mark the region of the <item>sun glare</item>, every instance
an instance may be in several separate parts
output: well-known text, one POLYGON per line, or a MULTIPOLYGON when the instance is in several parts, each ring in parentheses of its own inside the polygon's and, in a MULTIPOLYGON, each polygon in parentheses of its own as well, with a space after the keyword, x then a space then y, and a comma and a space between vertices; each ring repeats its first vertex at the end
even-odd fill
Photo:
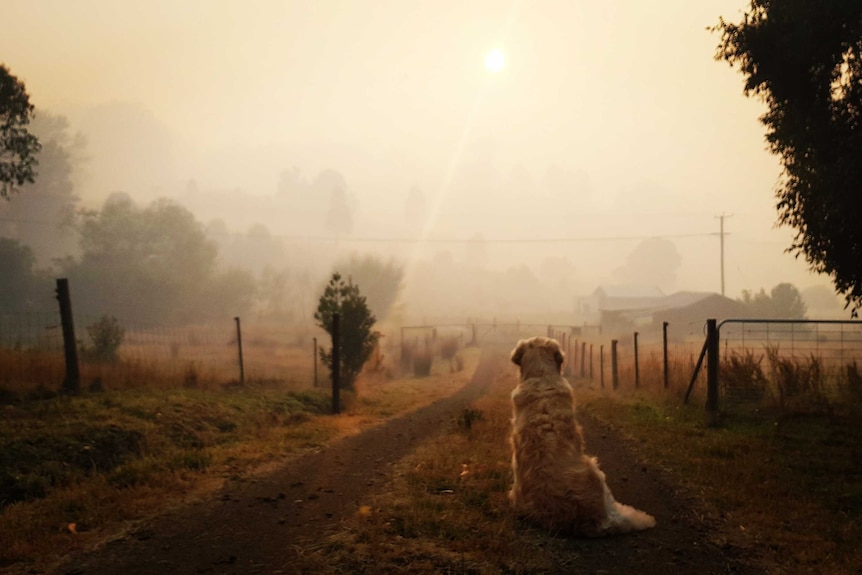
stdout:
POLYGON ((494 49, 487 54, 485 60, 485 66, 488 71, 495 73, 502 71, 505 65, 505 57, 502 51, 498 49, 494 49))

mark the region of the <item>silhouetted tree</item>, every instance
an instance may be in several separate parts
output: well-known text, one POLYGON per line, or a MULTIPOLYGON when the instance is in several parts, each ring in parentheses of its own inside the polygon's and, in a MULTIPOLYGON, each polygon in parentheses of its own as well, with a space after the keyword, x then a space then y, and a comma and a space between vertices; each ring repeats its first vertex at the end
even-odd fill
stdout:
POLYGON ((25 85, 14 76, 5 65, 0 64, 0 197, 8 199, 17 186, 34 181, 37 162, 36 155, 41 147, 37 137, 28 131, 28 125, 33 115, 34 107, 30 102, 25 85))
POLYGON ((39 111, 33 119, 30 129, 43 145, 36 156, 39 164, 38 180, 21 186, 21 193, 15 195, 6 205, 0 205, 0 211, 5 221, 0 223, 0 233, 8 237, 12 237, 31 247, 38 262, 44 265, 52 259, 67 255, 74 238, 71 224, 79 200, 74 192, 73 173, 82 159, 85 143, 82 135, 70 135, 68 121, 65 117, 39 111))
POLYGON ((108 313, 127 319, 163 323, 182 323, 201 319, 209 314, 233 316, 243 314, 251 304, 254 292, 246 293, 252 283, 239 278, 236 272, 219 273, 216 267, 217 248, 206 236, 203 227, 185 207, 165 199, 158 200, 141 209, 127 195, 115 194, 108 198, 101 210, 84 213, 80 222, 81 254, 77 259, 67 259, 65 263, 66 274, 75 285, 76 305, 82 314, 96 315, 108 313))
POLYGON ((627 256, 625 265, 616 271, 619 281, 625 283, 643 285, 654 285, 666 290, 672 288, 676 280, 676 275, 682 261, 681 257, 674 243, 664 238, 650 238, 639 243, 631 253, 627 256))
POLYGON ((5 238, 0 238, 0 291, 0 312, 14 312, 29 311, 31 306, 31 297, 37 287, 39 277, 34 268, 35 264, 35 258, 30 248, 13 239, 5 238))
POLYGON ((743 290, 741 299, 739 301, 747 307, 749 313, 752 317, 770 319, 805 319, 806 307, 799 291, 796 287, 788 283, 781 283, 774 286, 768 295, 762 287, 759 293, 753 293, 747 290, 743 290))
POLYGON ((795 228, 795 236, 788 250, 805 258, 815 272, 830 274, 838 290, 855 309, 862 305, 862 212, 862 87, 862 2, 850 0, 778 2, 773 0, 752 0, 740 23, 734 24, 721 19, 715 29, 722 33, 715 57, 739 68, 745 77, 744 94, 760 98, 766 105, 768 111, 760 118, 765 127, 769 149, 782 160, 783 177, 776 190, 780 224, 795 228))
MULTIPOLYGON (((372 352, 380 334, 373 330, 376 319, 368 307, 365 297, 360 294, 359 286, 351 283, 345 283, 340 274, 335 272, 319 301, 318 308, 314 315, 317 325, 332 335, 333 314, 340 313, 340 387, 353 391, 356 379, 372 352)), ((327 350, 320 345, 321 360, 332 370, 332 349, 327 350)))

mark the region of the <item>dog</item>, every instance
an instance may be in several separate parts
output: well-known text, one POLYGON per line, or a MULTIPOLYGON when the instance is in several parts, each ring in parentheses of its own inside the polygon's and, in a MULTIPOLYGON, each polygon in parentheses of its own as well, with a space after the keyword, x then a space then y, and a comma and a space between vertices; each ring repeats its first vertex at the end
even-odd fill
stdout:
POLYGON ((549 530, 577 536, 595 537, 632 532, 654 527, 656 519, 647 513, 615 501, 595 458, 585 455, 583 437, 575 415, 575 404, 571 385, 560 375, 564 357, 558 341, 545 337, 535 337, 519 341, 511 356, 511 361, 520 367, 520 382, 511 394, 513 410, 511 439, 514 482, 508 496, 518 515, 549 530))

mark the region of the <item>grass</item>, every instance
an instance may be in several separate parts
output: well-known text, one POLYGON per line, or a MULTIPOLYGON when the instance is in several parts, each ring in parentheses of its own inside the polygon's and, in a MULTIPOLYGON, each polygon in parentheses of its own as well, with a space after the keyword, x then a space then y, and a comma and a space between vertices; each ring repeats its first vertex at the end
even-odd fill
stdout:
POLYGON ((243 385, 166 388, 161 379, 151 386, 140 380, 127 387, 69 397, 51 394, 42 399, 15 392, 1 409, 4 415, 0 418, 0 568, 16 563, 27 564, 97 542, 129 522, 212 493, 227 480, 254 473, 339 437, 359 431, 453 393, 468 380, 478 360, 478 349, 464 351, 468 369, 451 374, 448 361, 437 359, 429 377, 420 380, 410 375, 392 378, 380 373, 361 377, 357 384, 357 394, 344 397, 343 415, 328 417, 332 402, 326 389, 297 390, 290 384, 261 381, 243 385))
MULTIPOLYGON (((697 503, 697 511, 713 529, 709 535, 715 545, 741 548, 765 571, 777 573, 809 572, 847 574, 862 572, 862 532, 862 475, 859 467, 858 418, 813 415, 761 414, 756 418, 724 419, 720 427, 708 427, 702 404, 682 406, 679 388, 665 396, 654 393, 615 393, 575 380, 581 409, 617 429, 625 437, 637 438, 638 455, 663 470, 697 503)), ((519 523, 509 510, 506 494, 510 484, 508 436, 510 408, 508 395, 514 383, 510 375, 501 374, 489 393, 452 419, 436 438, 429 440, 397 465, 385 492, 372 498, 336 533, 308 550, 297 568, 320 573, 396 572, 403 573, 554 573, 573 552, 564 541, 519 523)))
MULTIPOLYGON (((16 471, 23 487, 46 495, 6 506, 0 517, 0 555, 5 563, 29 560, 41 553, 70 549, 96 539, 112 528, 158 508, 209 494, 227 478, 250 473, 256 466, 279 461, 333 438, 358 431, 453 392, 474 372, 478 350, 466 350, 464 372, 451 373, 448 361, 436 359, 429 378, 371 376, 358 381, 356 396, 346 398, 346 413, 338 417, 322 417, 329 404, 324 392, 289 393, 271 384, 218 390, 136 388, 72 398, 32 399, 6 407, 0 422, 0 457, 27 451, 24 461, 44 465, 38 472, 16 471), (68 456, 68 466, 55 463, 68 456), (180 494, 166 502, 167 493, 180 494)), ((710 526, 713 543, 746 549, 766 571, 778 573, 812 572, 842 574, 862 572, 862 482, 859 414, 849 410, 791 411, 767 403, 757 411, 731 413, 716 427, 708 427, 701 396, 682 406, 693 360, 671 361, 670 389, 664 391, 657 361, 644 362, 640 390, 633 390, 632 374, 622 370, 619 392, 573 378, 581 408, 636 441, 639 456, 665 471, 694 501, 710 526)), ((403 573, 554 573, 573 552, 567 541, 523 525, 510 513, 506 495, 510 483, 508 435, 512 373, 501 373, 489 392, 443 426, 438 434, 395 465, 386 491, 367 500, 337 533, 304 548, 297 570, 324 573, 398 572, 403 573)))
POLYGON ((816 414, 759 413, 754 417, 725 418, 719 428, 705 428, 703 411, 643 395, 615 397, 594 393, 581 395, 584 409, 627 435, 636 438, 643 457, 668 470, 678 483, 702 502, 704 512, 719 528, 712 537, 719 546, 728 543, 756 554, 764 566, 776 572, 802 572, 857 573, 862 571, 862 532, 862 473, 858 465, 860 453, 856 439, 862 430, 857 417, 816 414))

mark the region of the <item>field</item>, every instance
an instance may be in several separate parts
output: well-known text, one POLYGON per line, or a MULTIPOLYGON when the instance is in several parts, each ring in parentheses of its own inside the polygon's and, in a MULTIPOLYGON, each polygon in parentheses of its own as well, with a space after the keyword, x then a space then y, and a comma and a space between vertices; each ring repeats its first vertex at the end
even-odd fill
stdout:
MULTIPOLYGON (((362 378, 343 415, 330 417, 327 389, 311 387, 307 345, 281 354, 292 359, 278 368, 288 377, 222 385, 198 379, 193 385, 157 377, 157 370, 136 372, 127 386, 122 378, 76 397, 31 393, 32 387, 7 389, 0 419, 0 570, 31 566, 41 558, 91 547, 144 516, 211 496, 228 479, 262 473, 288 460, 453 393, 468 380, 478 362, 479 349, 461 350, 464 370, 452 373, 452 363, 436 358, 429 377, 416 377, 391 366, 362 378)), ((858 573, 862 568, 860 521, 862 501, 859 436, 862 429, 858 404, 846 403, 810 409, 764 401, 760 409, 728 412, 716 426, 708 426, 699 384, 690 404, 681 403, 691 372, 692 357, 687 353, 671 359, 670 389, 663 389, 659 360, 645 353, 640 370, 642 389, 633 389, 631 367, 620 369, 621 387, 616 392, 574 372, 571 377, 584 419, 607 426, 632 455, 668 477, 707 528, 710 544, 742 557, 755 573, 858 573)), ((302 552, 303 565, 309 572, 548 573, 574 553, 571 543, 525 526, 509 513, 506 496, 510 481, 507 436, 513 372, 504 368, 486 393, 395 465, 385 489, 371 495, 341 527, 302 552)), ((40 367, 31 355, 31 370, 40 367)))
MULTIPOLYGON (((464 370, 452 374, 447 361, 437 361, 429 377, 393 377, 383 372, 368 373, 357 382, 357 394, 342 393, 343 414, 332 418, 329 389, 310 386, 308 354, 301 351, 284 353, 299 360, 293 371, 302 375, 302 384, 295 379, 250 381, 244 385, 207 383, 194 386, 169 386, 158 376, 149 384, 145 372, 131 385, 64 397, 43 389, 40 396, 22 388, 6 390, 0 429, 0 567, 33 561, 53 554, 91 545, 127 523, 171 506, 181 505, 213 493, 226 479, 257 473, 346 435, 350 435, 455 392, 476 365, 478 349, 461 351, 464 370)), ((126 368, 118 367, 118 372, 129 373, 126 368)))

